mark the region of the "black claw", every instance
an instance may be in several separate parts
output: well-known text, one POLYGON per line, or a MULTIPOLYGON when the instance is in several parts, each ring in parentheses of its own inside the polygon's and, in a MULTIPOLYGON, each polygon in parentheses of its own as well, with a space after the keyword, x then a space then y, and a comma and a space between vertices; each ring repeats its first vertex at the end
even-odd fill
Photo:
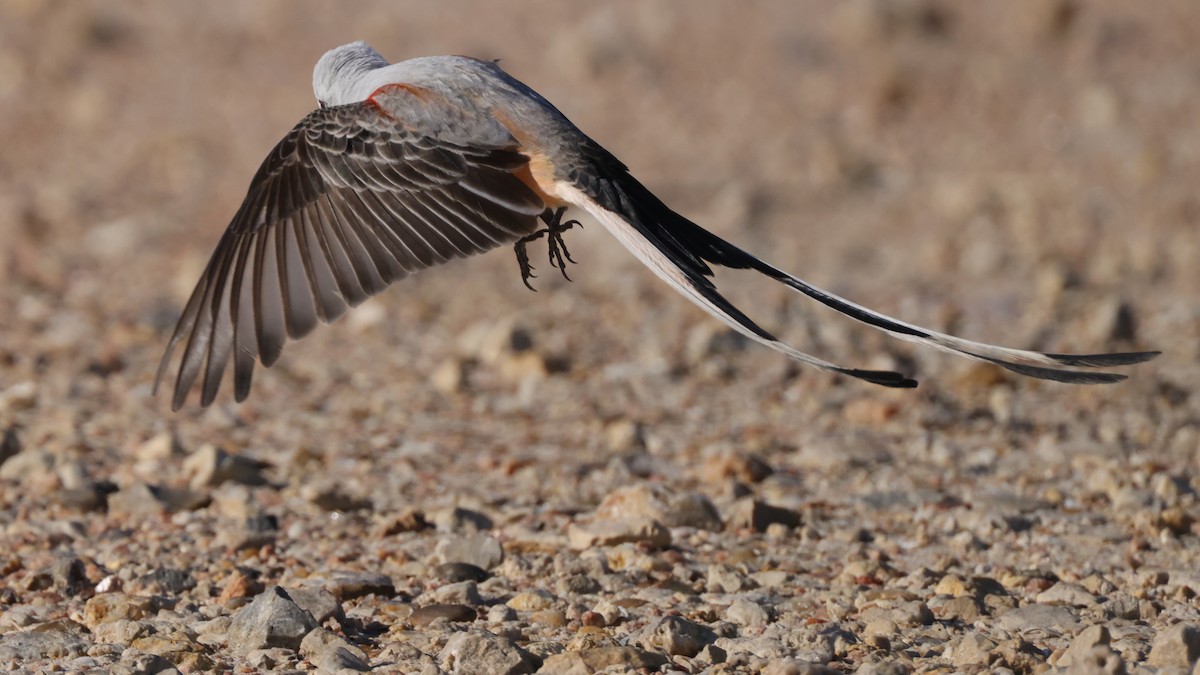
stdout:
POLYGON ((537 292, 535 288, 529 283, 529 279, 537 277, 533 272, 533 268, 529 261, 526 249, 526 239, 522 239, 514 244, 514 249, 516 254, 522 277, 523 284, 531 291, 537 292))
POLYGON ((561 207, 555 210, 547 209, 539 216, 548 226, 523 238, 514 245, 522 275, 522 281, 530 290, 534 290, 528 280, 536 277, 532 272, 525 246, 529 242, 540 239, 544 234, 547 238, 548 248, 548 258, 551 266, 559 269, 564 278, 571 281, 566 271, 566 263, 577 264, 571 255, 561 234, 577 225, 582 227, 578 220, 561 221, 567 207, 561 207))

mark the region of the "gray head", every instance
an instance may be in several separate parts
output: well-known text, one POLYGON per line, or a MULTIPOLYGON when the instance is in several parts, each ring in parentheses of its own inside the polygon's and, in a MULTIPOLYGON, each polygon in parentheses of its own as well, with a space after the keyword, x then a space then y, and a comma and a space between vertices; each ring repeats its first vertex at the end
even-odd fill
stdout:
POLYGON ((351 98, 352 86, 364 73, 389 65, 388 61, 378 52, 363 41, 357 41, 333 49, 325 53, 316 64, 313 74, 313 87, 315 96, 322 107, 340 105, 356 102, 356 98, 351 98))

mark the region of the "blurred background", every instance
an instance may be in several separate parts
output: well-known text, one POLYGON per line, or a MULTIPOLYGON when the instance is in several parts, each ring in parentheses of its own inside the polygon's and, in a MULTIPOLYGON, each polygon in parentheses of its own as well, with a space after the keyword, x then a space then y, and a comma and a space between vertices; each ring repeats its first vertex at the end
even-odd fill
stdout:
MULTIPOLYGON (((599 546, 579 554, 631 569, 601 576, 614 597, 662 591, 610 633, 629 636, 678 603, 699 622, 725 616, 708 595, 681 596, 668 581, 702 594, 715 569, 787 570, 778 619, 799 636, 837 625, 862 633, 851 611, 895 591, 937 609, 892 644, 902 659, 937 658, 952 638, 1018 603, 1041 602, 1055 580, 1082 581, 1101 621, 1124 617, 1112 640, 1129 662, 1147 655, 1152 631, 1185 617, 1195 622, 1200 441, 1200 4, 1193 0, 1061 0, 633 1, 417 2, 0 0, 0 556, 0 602, 12 627, 80 615, 94 585, 114 573, 132 594, 165 594, 196 618, 226 615, 265 584, 365 570, 396 582, 362 621, 401 629, 408 601, 433 602, 441 538, 470 510, 513 560, 486 586, 489 604, 520 588, 549 587, 573 569, 573 528, 623 508, 622 488, 683 495, 708 509, 701 525, 676 528, 671 552, 599 546), (527 292, 508 249, 418 274, 285 351, 275 368, 257 371, 250 401, 235 406, 228 383, 213 407, 169 412, 169 396, 150 396, 155 370, 176 318, 261 160, 314 105, 310 68, 328 48, 364 38, 391 60, 441 53, 491 58, 545 96, 682 214, 811 282, 902 319, 984 341, 1057 352, 1162 349, 1164 354, 1112 387, 1071 387, 1019 378, 993 367, 909 348, 765 280, 722 272, 719 282, 748 314, 799 348, 847 366, 899 369, 922 380, 918 390, 889 390, 803 368, 735 336, 662 284, 595 224, 569 233, 572 284, 550 271, 541 241, 531 249, 539 293, 527 292), (973 613, 945 622, 943 576, 989 574, 996 610, 962 597, 973 613), (195 583, 171 589, 139 582, 164 570, 195 583), (762 501, 787 517, 767 526, 755 519, 762 501), (89 582, 72 592, 60 570, 89 582)), ((1061 629, 1015 640, 1013 663, 1040 663, 1066 643, 1061 629)), ((541 633, 545 653, 564 648, 574 629, 569 627, 541 633)), ((405 632, 358 634, 373 650, 405 632)), ((436 654, 442 629, 433 628, 421 649, 436 654)), ((232 668, 234 656, 192 644, 232 668)))
POLYGON ((1126 449, 1194 442, 1200 327, 1200 194, 1200 55, 1195 51, 1200 9, 1192 0, 972 2, 690 2, 528 2, 515 6, 484 2, 54 2, 3 0, 0 14, 0 421, 49 446, 110 456, 164 429, 194 440, 295 449, 319 429, 355 444, 373 432, 435 437, 451 427, 487 437, 499 421, 506 434, 592 448, 617 419, 641 429, 661 422, 680 446, 750 427, 787 440, 822 412, 835 429, 846 400, 866 399, 879 413, 851 425, 897 424, 981 411, 991 419, 1073 423, 1126 449), (747 348, 648 274, 596 226, 571 234, 573 285, 542 269, 537 295, 524 291, 508 250, 421 274, 287 351, 276 369, 258 372, 250 403, 234 407, 226 390, 214 410, 173 413, 148 391, 171 326, 258 164, 277 141, 312 107, 310 68, 326 49, 363 38, 392 60, 446 52, 494 59, 543 94, 677 209, 711 229, 820 285, 911 321, 1015 346, 1067 352, 1159 348, 1167 353, 1115 388, 1073 389, 1015 380, 995 369, 908 349, 762 281, 729 277, 732 293, 748 312, 802 348, 841 363, 913 371, 924 383, 916 393, 883 392, 791 366, 775 353, 747 348))

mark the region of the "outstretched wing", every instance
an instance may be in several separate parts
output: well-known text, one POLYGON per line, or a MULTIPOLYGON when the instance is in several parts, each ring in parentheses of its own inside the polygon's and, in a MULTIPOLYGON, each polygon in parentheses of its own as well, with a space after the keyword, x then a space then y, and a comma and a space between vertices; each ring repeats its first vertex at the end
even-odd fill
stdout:
POLYGON ((161 362, 155 384, 156 392, 178 344, 185 341, 171 406, 179 410, 197 379, 202 377, 201 406, 212 403, 232 354, 236 400, 248 396, 255 359, 269 367, 276 361, 287 338, 299 338, 397 281, 419 270, 509 244, 534 231, 546 204, 519 176, 529 163, 513 138, 490 120, 469 118, 461 109, 443 110, 453 105, 412 88, 389 86, 364 102, 312 111, 274 149, 255 175, 243 204, 227 228, 183 312, 161 362))

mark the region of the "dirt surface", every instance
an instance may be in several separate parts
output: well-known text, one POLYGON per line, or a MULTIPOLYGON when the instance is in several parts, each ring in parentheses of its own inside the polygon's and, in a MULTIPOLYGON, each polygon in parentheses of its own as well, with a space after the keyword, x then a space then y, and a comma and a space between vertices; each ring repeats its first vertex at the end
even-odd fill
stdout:
POLYGON ((1067 2, 360 2, 1 2, 0 25, 0 668, 128 672, 376 669, 380 672, 762 672, 1137 671, 1186 672, 1199 655, 1200 373, 1200 6, 1192 0, 1067 2), (250 401, 170 412, 167 397, 150 397, 155 368, 177 315, 261 159, 312 107, 310 68, 325 49, 362 37, 392 60, 449 52, 494 59, 543 94, 680 212, 807 280, 907 320, 978 339, 1054 352, 1163 349, 1118 386, 1072 387, 1033 381, 882 337, 765 280, 721 274, 739 305, 796 346, 850 366, 900 369, 921 379, 920 389, 894 392, 804 368, 733 337, 646 271, 597 225, 570 234, 573 284, 540 270, 537 295, 524 289, 507 250, 419 274, 287 350, 275 368, 258 371, 250 401))

